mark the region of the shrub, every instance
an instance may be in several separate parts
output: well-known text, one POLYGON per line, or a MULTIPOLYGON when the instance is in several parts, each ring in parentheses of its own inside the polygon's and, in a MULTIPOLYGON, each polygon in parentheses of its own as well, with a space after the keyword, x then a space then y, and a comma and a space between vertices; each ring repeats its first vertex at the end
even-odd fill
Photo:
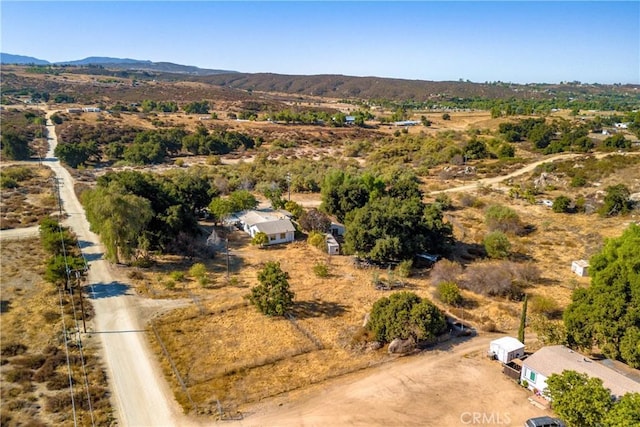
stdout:
POLYGON ((552 207, 553 212, 560 213, 564 213, 569 212, 569 208, 571 203, 571 198, 570 200, 567 196, 561 195, 557 197, 554 200, 552 207))
POLYGON ((430 273, 430 278, 432 283, 437 286, 442 282, 456 282, 457 278, 461 275, 463 271, 462 267, 459 263, 445 259, 442 259, 435 263, 430 273))
POLYGON ((410 276, 412 267, 413 265, 413 261, 409 259, 403 261, 397 266, 396 270, 399 277, 403 278, 407 278, 410 276))
POLYGON ((329 273, 328 266, 326 263, 319 262, 314 265, 313 268, 314 273, 317 277, 324 278, 328 277, 329 273))
POLYGON ((169 277, 173 280, 177 282, 181 282, 185 280, 185 274, 183 271, 179 271, 175 270, 177 271, 172 271, 169 275, 169 277))
POLYGON ((33 372, 31 369, 25 368, 20 367, 15 369, 10 370, 5 373, 5 379, 10 382, 19 383, 30 382, 32 378, 33 372))
POLYGON ((459 288, 457 284, 453 282, 441 282, 437 287, 437 293, 440 300, 446 304, 455 306, 462 302, 462 296, 459 288))
POLYGON ((195 263, 189 270, 189 275, 195 278, 199 279, 206 276, 207 272, 206 266, 202 263, 195 263))
POLYGON ((502 205, 494 204, 486 208, 485 215, 485 222, 490 232, 491 231, 501 231, 505 233, 509 233, 518 234, 522 232, 523 228, 519 217, 515 210, 502 205))
POLYGON ((164 283, 165 288, 168 290, 174 290, 176 286, 176 282, 173 280, 166 280, 164 283))
POLYGON ((466 270, 464 279, 461 283, 465 289, 470 290, 475 293, 486 296, 502 296, 518 300, 522 298, 523 294, 517 284, 512 279, 512 275, 507 266, 503 264, 492 262, 494 263, 474 264, 470 265, 466 270))
POLYGON ((316 231, 312 231, 308 236, 307 241, 308 244, 322 251, 326 251, 326 239, 325 235, 321 233, 316 231))
POLYGON ((269 238, 267 234, 263 232, 257 232, 252 239, 251 243, 254 245, 258 246, 263 247, 268 244, 269 240, 269 238))
POLYGON ((511 245, 507 237, 503 232, 499 231, 495 231, 486 235, 483 242, 486 251, 490 258, 499 259, 507 258, 510 253, 511 245))
POLYGON ((531 298, 530 305, 531 312, 535 314, 541 314, 549 318, 556 318, 560 316, 561 310, 557 302, 553 298, 537 295, 531 298))

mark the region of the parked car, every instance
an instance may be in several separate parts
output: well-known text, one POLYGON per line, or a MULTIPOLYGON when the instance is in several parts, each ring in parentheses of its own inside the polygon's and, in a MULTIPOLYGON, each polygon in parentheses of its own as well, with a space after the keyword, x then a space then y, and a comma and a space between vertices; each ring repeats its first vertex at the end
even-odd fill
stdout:
POLYGON ((566 427, 563 421, 559 419, 546 416, 541 417, 531 418, 525 422, 525 427, 566 427))

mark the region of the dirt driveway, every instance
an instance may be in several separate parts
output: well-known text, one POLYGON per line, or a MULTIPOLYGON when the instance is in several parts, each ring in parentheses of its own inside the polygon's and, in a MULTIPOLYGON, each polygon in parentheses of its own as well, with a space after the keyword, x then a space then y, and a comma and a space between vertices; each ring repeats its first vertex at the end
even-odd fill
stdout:
POLYGON ((310 390, 277 398, 254 408, 236 425, 251 426, 454 426, 479 425, 522 426, 526 419, 551 413, 534 406, 528 402, 529 393, 503 375, 498 362, 488 360, 485 356, 489 342, 498 335, 484 335, 452 347, 448 350, 429 351, 414 357, 403 358, 393 363, 325 383, 310 390))

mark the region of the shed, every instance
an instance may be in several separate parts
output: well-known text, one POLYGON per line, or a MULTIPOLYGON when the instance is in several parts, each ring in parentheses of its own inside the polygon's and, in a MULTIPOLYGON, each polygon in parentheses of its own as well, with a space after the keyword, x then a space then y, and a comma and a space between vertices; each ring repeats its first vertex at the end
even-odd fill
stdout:
POLYGON ((588 261, 584 260, 575 260, 577 261, 573 261, 571 267, 571 271, 581 277, 584 277, 588 276, 588 268, 589 266, 588 261))
POLYGON ((333 235, 328 233, 326 236, 327 251, 329 255, 338 255, 340 250, 340 246, 338 242, 336 240, 333 235))
POLYGON ((524 344, 517 339, 509 336, 506 336, 490 342, 489 355, 495 358, 504 364, 511 362, 513 360, 524 356, 524 344))

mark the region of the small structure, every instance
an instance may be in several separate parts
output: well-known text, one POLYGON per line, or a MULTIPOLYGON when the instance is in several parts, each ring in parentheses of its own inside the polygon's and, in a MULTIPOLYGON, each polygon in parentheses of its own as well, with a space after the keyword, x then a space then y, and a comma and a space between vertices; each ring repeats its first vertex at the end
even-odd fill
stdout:
POLYGON ((571 267, 571 271, 581 277, 585 277, 588 276, 588 268, 589 266, 588 261, 584 260, 575 260, 574 262, 573 260, 571 267))
POLYGON ((340 251, 340 246, 332 234, 327 233, 326 235, 327 253, 330 255, 338 255, 340 251))
POLYGON ((542 348, 524 360, 520 379, 522 383, 526 382, 529 389, 542 394, 547 387, 547 379, 553 374, 560 374, 566 370, 570 370, 586 374, 590 377, 601 379, 604 387, 610 390, 612 396, 617 399, 627 393, 634 392, 640 392, 640 383, 631 378, 620 373, 600 363, 561 345, 557 345, 542 348))
POLYGON ((345 235, 345 229, 344 225, 335 222, 331 222, 330 228, 329 230, 332 235, 336 237, 345 235))
POLYGON ((524 351, 525 345, 515 338, 506 336, 490 342, 489 355, 500 361, 502 364, 507 364, 513 360, 524 356, 524 351))

